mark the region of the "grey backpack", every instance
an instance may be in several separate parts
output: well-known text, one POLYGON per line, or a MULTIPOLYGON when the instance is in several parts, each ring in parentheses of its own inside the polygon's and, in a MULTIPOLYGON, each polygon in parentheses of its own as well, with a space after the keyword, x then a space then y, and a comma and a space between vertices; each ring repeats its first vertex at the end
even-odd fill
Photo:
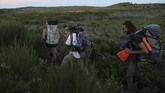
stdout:
POLYGON ((47 30, 47 36, 46 43, 49 44, 58 44, 59 42, 59 38, 60 36, 58 30, 58 24, 57 26, 58 22, 56 21, 48 21, 47 30))
POLYGON ((152 49, 152 50, 149 54, 143 55, 140 56, 140 60, 143 61, 145 61, 153 63, 158 63, 162 61, 162 45, 160 36, 161 34, 161 29, 159 25, 157 24, 150 24, 146 26, 147 27, 142 28, 142 30, 138 32, 140 34, 144 36, 145 38, 146 36, 147 41, 151 47, 152 49))

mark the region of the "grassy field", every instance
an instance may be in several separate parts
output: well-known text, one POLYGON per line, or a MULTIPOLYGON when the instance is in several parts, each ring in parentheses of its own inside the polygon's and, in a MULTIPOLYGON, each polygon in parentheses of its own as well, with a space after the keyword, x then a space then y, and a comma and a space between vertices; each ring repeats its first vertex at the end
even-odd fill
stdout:
MULTIPOLYGON (((127 36, 121 31, 122 23, 125 21, 129 20, 133 22, 139 30, 140 29, 149 24, 154 23, 159 24, 162 29, 161 36, 163 44, 163 50, 165 50, 165 10, 164 11, 165 4, 141 4, 121 3, 115 5, 104 7, 77 6, 67 7, 28 7, 12 9, 0 9, 0 77, 0 93, 122 93, 126 87, 125 80, 125 74, 127 69, 128 63, 123 63, 116 60, 112 58, 119 51, 120 41, 122 40, 127 36), (64 44, 65 39, 65 29, 67 22, 71 21, 75 21, 79 27, 82 27, 90 34, 94 44, 94 47, 96 52, 96 56, 93 60, 89 59, 85 60, 85 65, 88 69, 88 73, 81 71, 76 63, 74 62, 62 68, 57 69, 51 65, 45 66, 50 61, 47 46, 46 48, 41 38, 42 31, 45 27, 45 22, 50 19, 59 19, 60 43, 58 47, 58 65, 60 66, 61 62, 63 58, 68 52, 68 50, 64 44)), ((142 93, 164 93, 165 79, 165 63, 163 62, 162 63, 157 65, 146 66, 143 71, 142 80, 145 84, 141 84, 142 88, 142 93)), ((165 54, 163 54, 163 61, 165 59, 165 54)))

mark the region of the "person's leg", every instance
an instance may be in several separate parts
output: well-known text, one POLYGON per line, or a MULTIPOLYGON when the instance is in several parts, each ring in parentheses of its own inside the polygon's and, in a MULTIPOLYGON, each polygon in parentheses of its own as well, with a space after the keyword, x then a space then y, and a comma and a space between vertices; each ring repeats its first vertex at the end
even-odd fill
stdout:
POLYGON ((52 47, 50 51, 51 51, 52 57, 51 56, 51 61, 54 65, 55 63, 56 65, 57 53, 56 47, 52 47))
POLYGON ((138 75, 137 73, 138 81, 138 87, 139 93, 142 91, 143 91, 143 89, 147 88, 145 87, 149 88, 150 86, 148 81, 151 81, 147 79, 151 78, 147 76, 149 76, 149 75, 145 73, 149 72, 152 72, 152 69, 149 68, 152 68, 153 64, 151 64, 147 62, 140 62, 138 65, 138 75))
POLYGON ((128 67, 126 75, 127 87, 127 92, 130 93, 136 93, 136 82, 135 84, 133 77, 134 79, 134 76, 137 72, 137 62, 130 62, 128 67))

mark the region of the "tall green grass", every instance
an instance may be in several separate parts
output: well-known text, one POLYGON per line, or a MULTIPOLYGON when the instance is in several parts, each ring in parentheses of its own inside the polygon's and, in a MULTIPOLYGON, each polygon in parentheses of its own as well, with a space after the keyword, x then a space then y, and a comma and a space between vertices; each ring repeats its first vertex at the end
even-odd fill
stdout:
POLYGON ((14 45, 16 43, 24 44, 25 40, 26 42, 26 37, 27 33, 26 35, 27 32, 24 26, 25 25, 20 24, 19 22, 13 21, 7 21, 0 24, 0 35, 1 33, 0 42, 0 46, 7 46, 14 45))
POLYGON ((98 87, 100 86, 98 85, 97 84, 96 72, 95 70, 93 65, 92 67, 91 63, 89 67, 88 65, 88 72, 84 71, 81 70, 77 62, 73 62, 69 64, 68 64, 63 67, 56 69, 53 67, 49 67, 48 69, 45 73, 43 77, 44 77, 42 81, 40 83, 40 89, 39 93, 101 93, 101 91, 98 87))
POLYGON ((39 62, 37 56, 36 52, 32 49, 28 47, 24 46, 16 45, 16 46, 4 48, 1 48, 0 53, 0 92, 3 93, 21 93, 25 92, 26 93, 31 90, 30 87, 31 82, 32 84, 32 80, 38 78, 39 73, 38 62, 39 62))

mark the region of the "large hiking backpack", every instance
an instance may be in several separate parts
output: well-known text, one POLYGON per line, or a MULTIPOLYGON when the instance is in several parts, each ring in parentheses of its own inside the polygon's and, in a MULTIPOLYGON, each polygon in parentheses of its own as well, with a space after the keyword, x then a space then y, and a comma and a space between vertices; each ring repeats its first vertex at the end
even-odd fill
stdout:
MULTIPOLYGON (((72 46, 74 47, 75 50, 76 48, 76 52, 77 50, 80 54, 82 58, 83 57, 89 54, 90 55, 92 47, 92 42, 89 34, 85 31, 84 30, 83 28, 77 28, 76 33, 75 31, 76 35, 76 39, 77 41, 76 45, 72 46)), ((72 39, 71 40, 72 42, 72 39)))
POLYGON ((141 29, 143 30, 138 31, 137 34, 139 34, 143 36, 144 37, 146 37, 146 39, 149 45, 150 45, 152 49, 153 50, 149 51, 149 54, 143 55, 140 56, 140 60, 143 61, 145 61, 153 63, 157 63, 162 61, 162 47, 160 35, 161 33, 161 29, 159 25, 155 24, 150 24, 145 27, 141 29))
POLYGON ((49 44, 58 44, 59 42, 59 37, 60 37, 57 26, 58 26, 57 23, 58 25, 58 21, 48 21, 47 30, 47 34, 46 43, 49 44))

